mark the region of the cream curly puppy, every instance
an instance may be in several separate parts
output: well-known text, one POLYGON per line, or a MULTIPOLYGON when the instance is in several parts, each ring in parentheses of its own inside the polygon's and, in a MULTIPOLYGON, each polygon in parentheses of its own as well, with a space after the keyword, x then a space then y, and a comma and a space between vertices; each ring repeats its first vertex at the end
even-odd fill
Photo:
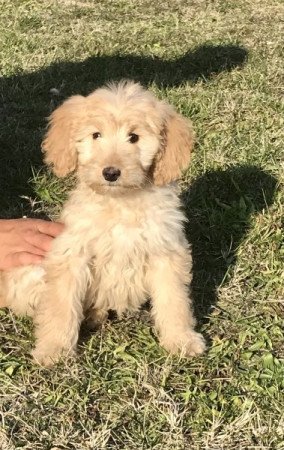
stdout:
POLYGON ((46 163, 52 164, 55 174, 62 177, 73 171, 77 173, 78 183, 65 205, 61 217, 66 226, 64 232, 54 240, 53 247, 42 267, 31 267, 21 268, 2 274, 1 290, 2 304, 8 306, 18 314, 27 314, 34 317, 36 328, 36 345, 33 355, 36 361, 44 365, 52 364, 63 354, 72 352, 76 347, 80 325, 86 314, 95 322, 104 321, 110 308, 120 315, 129 310, 135 311, 150 297, 152 306, 151 311, 161 345, 170 352, 191 356, 201 354, 205 348, 204 338, 194 330, 195 322, 191 308, 188 287, 191 277, 191 253, 182 228, 186 217, 181 211, 176 187, 170 183, 178 178, 181 170, 187 167, 193 142, 193 134, 190 122, 175 112, 173 108, 134 82, 120 82, 97 90, 88 96, 74 96, 66 101, 51 114, 49 129, 43 143, 46 163))

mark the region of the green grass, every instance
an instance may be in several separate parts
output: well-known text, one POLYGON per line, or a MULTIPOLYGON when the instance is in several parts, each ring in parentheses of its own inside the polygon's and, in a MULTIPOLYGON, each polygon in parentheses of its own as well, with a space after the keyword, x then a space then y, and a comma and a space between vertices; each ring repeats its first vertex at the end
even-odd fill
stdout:
POLYGON ((194 360, 181 360, 167 355, 158 345, 145 309, 137 316, 109 322, 98 332, 91 334, 83 332, 76 361, 65 361, 50 371, 33 366, 29 353, 33 342, 32 323, 26 319, 18 319, 6 311, 0 311, 0 449, 50 450, 133 449, 177 450, 186 449, 284 449, 284 354, 283 189, 284 174, 283 63, 283 2, 274 0, 156 1, 141 0, 63 1, 8 0, 1 2, 0 33, 1 70, 0 89, 0 208, 2 217, 18 217, 22 215, 56 217, 72 181, 59 182, 42 167, 40 145, 48 114, 70 94, 89 92, 106 81, 125 77, 139 80, 193 121, 198 140, 191 165, 182 182, 184 204, 189 220, 187 232, 193 251, 193 296, 200 327, 208 339, 208 353, 194 360), (51 93, 53 88, 60 90, 58 96, 51 93))

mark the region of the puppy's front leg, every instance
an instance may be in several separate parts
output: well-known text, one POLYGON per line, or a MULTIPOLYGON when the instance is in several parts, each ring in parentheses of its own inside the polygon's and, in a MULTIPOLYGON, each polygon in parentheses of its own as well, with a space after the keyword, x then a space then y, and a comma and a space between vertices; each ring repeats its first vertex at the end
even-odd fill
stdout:
POLYGON ((36 331, 36 347, 33 353, 34 359, 39 363, 43 365, 50 365, 57 361, 62 354, 72 353, 76 346, 78 338, 79 329, 83 316, 83 302, 87 287, 89 274, 88 266, 86 261, 79 257, 60 257, 51 255, 46 264, 46 288, 43 299, 40 303, 35 317, 36 331))
POLYGON ((195 321, 191 308, 191 304, 189 296, 188 287, 190 276, 191 262, 190 255, 186 249, 181 248, 179 253, 175 253, 172 255, 152 257, 149 268, 148 279, 152 301, 152 313, 159 336, 161 345, 168 351, 172 353, 180 353, 184 356, 192 356, 203 353, 205 349, 205 342, 201 334, 194 331, 195 321))

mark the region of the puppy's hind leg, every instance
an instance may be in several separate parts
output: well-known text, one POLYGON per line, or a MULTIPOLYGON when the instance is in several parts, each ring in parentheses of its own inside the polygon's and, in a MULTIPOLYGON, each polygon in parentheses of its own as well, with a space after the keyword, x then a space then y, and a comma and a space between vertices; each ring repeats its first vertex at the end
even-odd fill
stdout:
POLYGON ((6 297, 5 292, 6 294, 5 284, 4 273, 3 275, 0 271, 0 308, 4 308, 8 306, 7 303, 6 297))
POLYGON ((106 310, 100 309, 96 309, 94 306, 86 311, 86 315, 84 320, 84 324, 86 325, 89 330, 95 330, 97 329, 107 320, 108 316, 108 311, 106 310))
POLYGON ((89 283, 84 306, 84 325, 90 330, 96 330, 107 320, 108 316, 108 310, 102 307, 98 307, 96 303, 97 295, 97 289, 99 281, 96 277, 95 271, 93 269, 91 283, 89 283))
POLYGON ((6 301, 5 298, 0 295, 0 308, 4 308, 8 306, 6 301))
POLYGON ((161 345, 168 351, 172 353, 180 353, 184 356, 194 356, 202 353, 205 349, 205 342, 201 334, 194 331, 195 321, 191 308, 188 292, 189 275, 191 266, 190 256, 186 249, 181 248, 179 253, 173 255, 152 257, 148 275, 148 279, 152 301, 152 313, 159 336, 161 345))
POLYGON ((9 307, 16 315, 27 315, 32 317, 34 316, 34 312, 42 297, 42 293, 44 289, 44 269, 40 266, 27 266, 16 268, 11 271, 0 273, 0 307, 9 307))

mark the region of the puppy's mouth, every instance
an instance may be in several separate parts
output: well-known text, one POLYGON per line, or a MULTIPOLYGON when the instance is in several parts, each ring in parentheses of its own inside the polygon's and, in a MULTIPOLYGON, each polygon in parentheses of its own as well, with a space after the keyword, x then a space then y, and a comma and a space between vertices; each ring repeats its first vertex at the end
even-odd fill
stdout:
POLYGON ((123 174, 122 173, 115 179, 111 179, 113 174, 111 171, 112 168, 109 168, 109 172, 108 172, 101 177, 95 178, 95 177, 91 180, 89 180, 89 186, 95 191, 99 193, 126 193, 132 191, 136 191, 144 188, 150 181, 145 171, 133 171, 129 173, 123 174), (109 179, 107 179, 109 175, 109 179))
POLYGON ((102 183, 95 182, 90 185, 91 188, 98 193, 104 194, 107 193, 125 193, 143 188, 143 184, 123 184, 119 182, 119 180, 111 182, 100 182, 102 183))
POLYGON ((122 186, 117 182, 116 181, 112 182, 110 182, 110 181, 105 184, 105 185, 112 188, 122 187, 124 186, 122 186))

